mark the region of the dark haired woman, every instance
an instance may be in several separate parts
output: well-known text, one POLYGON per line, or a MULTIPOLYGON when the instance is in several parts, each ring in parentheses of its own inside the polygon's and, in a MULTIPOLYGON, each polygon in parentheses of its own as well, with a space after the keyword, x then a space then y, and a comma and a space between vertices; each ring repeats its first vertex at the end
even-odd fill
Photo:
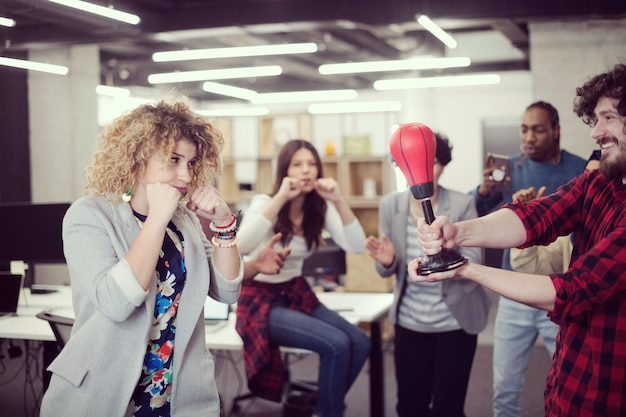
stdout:
POLYGON ((272 196, 261 194, 255 196, 245 214, 239 232, 239 250, 252 259, 277 232, 283 235, 276 247, 290 247, 290 252, 278 274, 257 274, 244 281, 237 312, 237 330, 243 339, 246 370, 251 392, 263 398, 280 402, 283 391, 283 366, 278 346, 286 346, 316 351, 320 356, 316 415, 320 417, 335 417, 343 415, 344 396, 358 375, 369 353, 370 341, 364 332, 321 304, 302 275, 303 261, 323 242, 322 230, 327 231, 336 243, 347 252, 363 252, 365 248, 365 234, 359 222, 341 194, 337 182, 331 178, 323 178, 321 160, 314 146, 306 140, 291 140, 282 147, 277 160, 276 179, 272 196))

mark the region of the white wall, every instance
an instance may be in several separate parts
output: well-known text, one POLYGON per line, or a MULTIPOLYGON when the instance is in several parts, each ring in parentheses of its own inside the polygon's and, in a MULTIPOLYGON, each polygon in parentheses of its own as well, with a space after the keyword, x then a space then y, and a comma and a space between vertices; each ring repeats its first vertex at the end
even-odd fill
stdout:
POLYGON ((572 108, 576 88, 593 76, 611 69, 618 63, 626 63, 626 19, 577 22, 557 22, 535 23, 530 25, 531 59, 531 73, 533 80, 533 91, 535 97, 551 102, 560 111, 562 140, 563 147, 586 158, 590 155, 591 150, 596 147, 590 136, 591 129, 586 125, 573 113, 572 108))
MULTIPOLYGON (((443 186, 465 192, 478 185, 482 179, 483 161, 482 121, 486 119, 511 118, 521 118, 525 108, 532 100, 532 82, 530 74, 525 71, 502 73, 502 81, 499 85, 434 89, 430 93, 429 100, 416 108, 414 115, 405 111, 401 123, 412 122, 423 122, 434 131, 438 131, 448 136, 453 147, 452 161, 446 168, 440 180, 443 186)), ((420 90, 414 90, 414 94, 420 94, 420 90)))
MULTIPOLYGON (((33 51, 28 55, 31 60, 42 62, 52 62, 72 68, 67 76, 53 75, 32 71, 28 73, 30 146, 31 152, 31 185, 33 202, 71 202, 83 194, 82 171, 91 159, 98 129, 97 118, 97 102, 95 88, 100 79, 99 54, 98 47, 91 45, 83 45, 74 47, 33 51)), ((38 283, 68 283, 67 267, 63 265, 34 265, 35 279, 38 283)))
MULTIPOLYGON (((365 101, 382 100, 399 100, 404 104, 401 112, 385 113, 367 113, 327 115, 311 115, 312 140, 321 155, 325 155, 325 145, 330 139, 336 144, 336 156, 344 154, 342 138, 347 135, 357 136, 370 135, 371 155, 389 155, 389 141, 394 125, 412 122, 420 122, 448 136, 453 146, 453 160, 446 169, 441 179, 442 185, 465 192, 478 185, 481 180, 483 161, 482 123, 484 119, 504 118, 520 118, 525 108, 532 100, 531 76, 528 71, 502 73, 502 81, 499 85, 487 86, 429 89, 391 92, 359 91, 359 100, 365 101)), ((235 157, 250 157, 256 146, 258 131, 255 125, 250 123, 251 118, 238 118, 233 121, 232 138, 235 157), (240 144, 245 144, 246 149, 241 149, 240 144)), ((276 140, 282 140, 282 131, 296 131, 295 126, 290 128, 284 122, 275 125, 276 140)), ((304 113, 306 108, 293 106, 293 112, 304 113)))

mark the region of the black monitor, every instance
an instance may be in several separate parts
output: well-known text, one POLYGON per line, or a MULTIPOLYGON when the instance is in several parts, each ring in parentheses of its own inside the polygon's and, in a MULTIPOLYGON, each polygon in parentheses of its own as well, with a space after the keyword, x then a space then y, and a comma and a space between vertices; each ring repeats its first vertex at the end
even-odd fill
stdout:
POLYGON ((309 257, 304 260, 302 272, 304 277, 313 277, 317 278, 329 276, 339 277, 346 274, 346 255, 344 250, 335 244, 333 240, 329 238, 325 240, 326 244, 317 248, 309 257))
POLYGON ((71 203, 47 203, 49 204, 24 202, 25 203, 0 203, 0 265, 8 264, 12 261, 19 260, 29 264, 42 263, 65 263, 62 239, 62 220, 71 203))

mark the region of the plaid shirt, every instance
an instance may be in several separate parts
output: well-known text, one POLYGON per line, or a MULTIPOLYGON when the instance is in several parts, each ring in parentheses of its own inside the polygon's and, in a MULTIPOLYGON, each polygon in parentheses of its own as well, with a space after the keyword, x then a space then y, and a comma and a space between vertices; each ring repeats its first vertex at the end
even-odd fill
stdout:
POLYGON ((514 210, 523 222, 527 232, 527 242, 524 247, 534 244, 547 244, 558 236, 574 232, 574 246, 571 263, 566 273, 549 275, 556 290, 555 308, 547 314, 560 328, 555 351, 545 390, 545 416, 597 417, 626 416, 626 186, 620 181, 607 182, 597 170, 582 175, 560 188, 556 193, 545 198, 532 201, 524 205, 517 203, 504 206, 514 210))
POLYGON ((248 386, 251 392, 259 397, 278 402, 282 399, 284 385, 285 370, 280 353, 279 346, 270 344, 268 320, 271 304, 281 296, 285 297, 288 303, 288 308, 309 314, 321 304, 304 278, 297 277, 289 281, 282 283, 274 284, 251 280, 244 280, 238 302, 236 330, 243 339, 245 367, 248 379, 248 386))

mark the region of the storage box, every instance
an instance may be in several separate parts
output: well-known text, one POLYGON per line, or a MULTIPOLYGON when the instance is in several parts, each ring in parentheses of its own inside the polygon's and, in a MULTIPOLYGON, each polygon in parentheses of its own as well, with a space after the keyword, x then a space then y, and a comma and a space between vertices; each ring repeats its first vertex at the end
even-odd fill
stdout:
POLYGON ((370 140, 370 135, 362 135, 360 136, 343 136, 343 153, 346 155, 371 155, 370 140))
POLYGON ((395 284, 395 276, 391 277, 383 278, 376 272, 374 259, 370 257, 367 253, 359 254, 346 253, 347 272, 345 278, 345 291, 352 292, 392 292, 395 284))

